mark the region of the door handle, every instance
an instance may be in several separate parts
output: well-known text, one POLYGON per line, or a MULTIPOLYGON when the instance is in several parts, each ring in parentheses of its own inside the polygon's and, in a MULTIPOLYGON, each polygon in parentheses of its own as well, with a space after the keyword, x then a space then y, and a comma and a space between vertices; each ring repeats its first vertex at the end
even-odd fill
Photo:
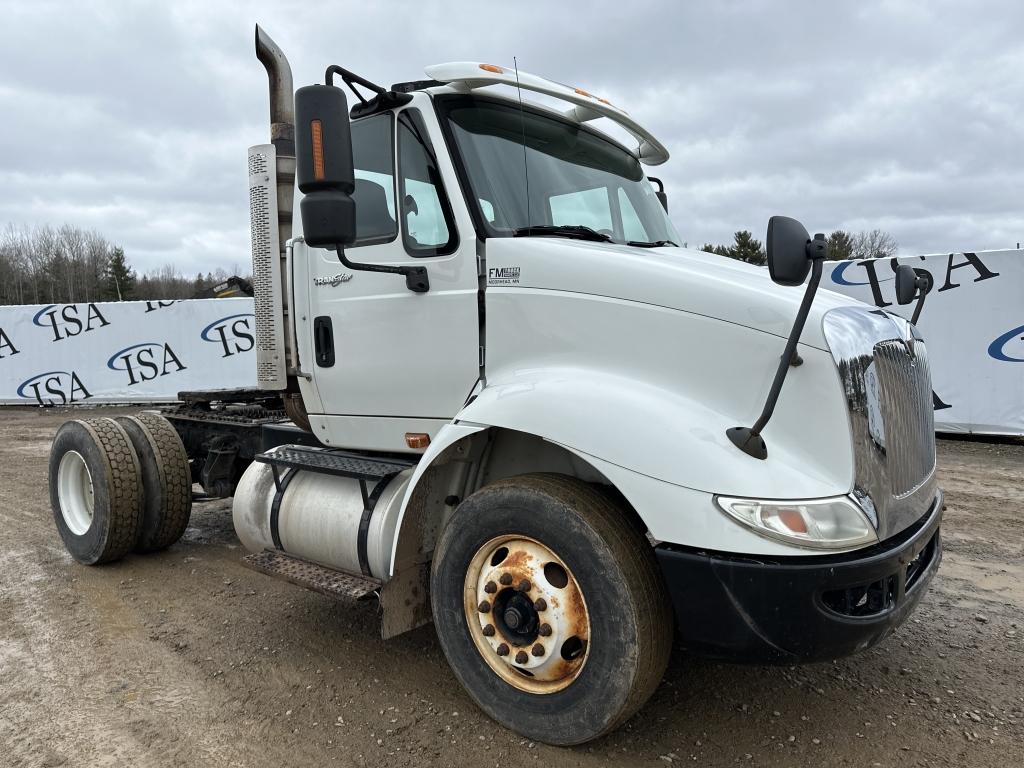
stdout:
POLYGON ((316 363, 320 367, 330 367, 334 365, 335 359, 332 319, 328 316, 319 316, 314 319, 314 339, 316 363))

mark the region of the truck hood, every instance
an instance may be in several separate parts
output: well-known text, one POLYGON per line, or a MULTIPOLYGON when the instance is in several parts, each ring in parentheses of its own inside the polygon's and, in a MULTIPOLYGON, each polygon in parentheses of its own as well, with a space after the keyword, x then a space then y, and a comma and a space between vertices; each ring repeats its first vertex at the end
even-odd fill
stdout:
MULTIPOLYGON (((486 248, 489 289, 531 289, 573 292, 654 305, 709 317, 786 338, 791 330, 805 287, 781 287, 772 282, 766 269, 715 254, 677 247, 644 248, 555 237, 488 238, 486 248)), ((819 288, 800 342, 827 351, 822 325, 823 315, 836 307, 862 304, 846 296, 819 288)))

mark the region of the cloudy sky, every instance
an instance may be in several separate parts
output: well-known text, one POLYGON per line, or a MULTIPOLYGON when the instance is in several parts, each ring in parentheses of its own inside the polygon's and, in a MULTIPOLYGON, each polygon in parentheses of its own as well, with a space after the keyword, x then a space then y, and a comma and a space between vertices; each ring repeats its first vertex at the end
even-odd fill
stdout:
POLYGON ((297 86, 319 80, 327 63, 338 63, 381 83, 421 78, 424 65, 450 60, 519 61, 520 68, 598 93, 623 106, 667 145, 673 158, 655 173, 666 181, 674 223, 689 244, 726 241, 741 227, 762 235, 769 215, 796 215, 813 231, 883 228, 895 236, 904 254, 1009 248, 1024 240, 1024 41, 1024 6, 1016 2, 776 2, 749 0, 702 2, 405 2, 401 0, 263 3, 0 0, 5 40, 0 49, 0 226, 75 223, 122 244, 142 272, 171 264, 187 274, 216 268, 248 270, 247 146, 268 140, 265 73, 252 52, 253 25, 260 22, 290 56, 297 86))

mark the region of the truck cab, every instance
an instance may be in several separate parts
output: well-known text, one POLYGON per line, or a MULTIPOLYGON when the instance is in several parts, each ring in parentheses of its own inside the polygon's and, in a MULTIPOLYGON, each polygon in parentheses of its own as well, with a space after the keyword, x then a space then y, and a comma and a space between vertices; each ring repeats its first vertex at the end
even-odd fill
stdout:
MULTIPOLYGON (((385 639, 431 621, 456 676, 484 712, 530 738, 567 746, 596 738, 626 721, 657 688, 675 637, 687 652, 728 660, 791 664, 857 653, 880 642, 913 612, 940 563, 942 495, 937 483, 930 372, 924 339, 911 322, 817 287, 827 246, 792 219, 774 216, 767 226, 768 269, 681 247, 660 183, 644 170, 668 161, 668 150, 622 108, 586 90, 483 61, 428 66, 427 79, 383 87, 336 65, 328 66, 324 84, 294 90, 286 57, 259 28, 255 45, 271 81, 271 143, 249 148, 258 393, 247 402, 279 402, 296 427, 249 419, 254 406, 212 409, 204 392, 201 407, 166 413, 207 492, 233 493, 233 524, 254 568, 333 595, 380 598, 385 639), (243 421, 260 432, 261 446, 240 448, 243 421), (611 122, 624 141, 595 126, 611 122)), ((912 273, 897 275, 897 292, 906 304, 919 288, 912 273)))

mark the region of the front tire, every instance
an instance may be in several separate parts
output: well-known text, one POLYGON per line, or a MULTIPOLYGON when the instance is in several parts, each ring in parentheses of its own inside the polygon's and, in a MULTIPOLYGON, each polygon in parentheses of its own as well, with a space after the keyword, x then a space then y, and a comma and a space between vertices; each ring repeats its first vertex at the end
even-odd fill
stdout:
POLYGON ((142 484, 140 466, 136 452, 125 430, 111 418, 68 421, 60 427, 52 445, 49 462, 49 492, 56 526, 66 548, 77 562, 92 565, 117 560, 132 549, 137 540, 142 502, 142 484))
POLYGON ((556 745, 575 745, 598 737, 617 727, 639 709, 659 684, 670 654, 673 629, 671 609, 650 544, 629 519, 627 511, 597 489, 574 478, 551 474, 530 474, 501 481, 471 494, 456 510, 440 538, 433 559, 431 593, 434 620, 441 646, 458 679, 483 710, 500 723, 532 739, 556 745))

